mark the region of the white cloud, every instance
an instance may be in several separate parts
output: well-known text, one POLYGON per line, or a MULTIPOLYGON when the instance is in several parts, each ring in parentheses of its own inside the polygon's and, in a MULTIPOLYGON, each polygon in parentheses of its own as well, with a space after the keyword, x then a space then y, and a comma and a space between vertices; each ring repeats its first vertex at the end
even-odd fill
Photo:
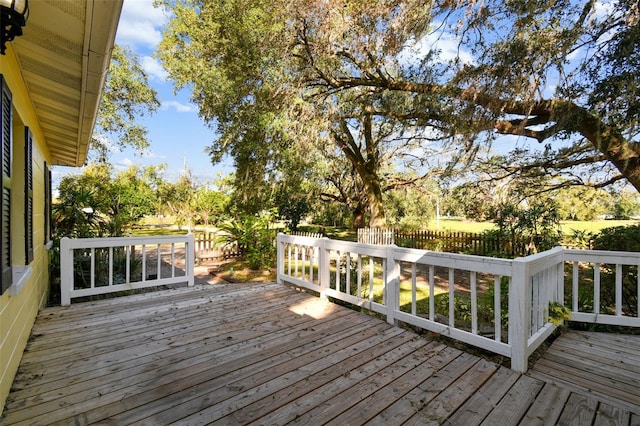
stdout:
MULTIPOLYGON (((460 48, 458 37, 454 34, 443 31, 431 32, 419 40, 414 41, 414 43, 403 50, 400 55, 400 62, 408 64, 415 62, 416 58, 420 60, 428 55, 428 53, 435 50, 439 51, 439 59, 443 62, 447 62, 459 58, 462 63, 469 64, 474 63, 474 59, 470 53, 460 48)), ((437 23, 433 25, 439 26, 437 23)))
POLYGON ((135 163, 133 161, 127 157, 121 159, 116 162, 115 167, 117 169, 127 169, 135 163))
POLYGON ((186 104, 176 101, 163 101, 160 109, 166 110, 174 108, 177 112, 198 112, 195 106, 191 104, 186 104))
POLYGON ((168 77, 168 73, 157 60, 149 56, 143 56, 141 59, 142 66, 147 75, 151 77, 162 81, 166 81, 168 77))
POLYGON ((161 29, 168 22, 168 17, 163 9, 153 7, 153 0, 125 0, 124 2, 116 38, 118 44, 128 45, 134 49, 137 47, 144 47, 154 49, 160 41, 162 37, 161 29))

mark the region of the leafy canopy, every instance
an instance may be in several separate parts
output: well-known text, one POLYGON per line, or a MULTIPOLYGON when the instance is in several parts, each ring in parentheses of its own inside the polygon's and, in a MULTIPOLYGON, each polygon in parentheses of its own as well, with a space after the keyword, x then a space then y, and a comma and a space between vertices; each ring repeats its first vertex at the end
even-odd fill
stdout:
POLYGON ((210 152, 214 161, 226 152, 235 159, 238 170, 236 187, 250 188, 256 193, 282 169, 280 151, 293 147, 304 156, 332 144, 351 165, 361 191, 358 198, 367 204, 371 217, 384 215, 380 208, 383 191, 394 187, 393 166, 414 167, 420 177, 431 173, 449 176, 484 158, 491 176, 554 177, 536 181, 545 186, 575 184, 608 185, 625 179, 640 190, 639 106, 640 12, 635 2, 627 0, 605 2, 568 0, 546 1, 529 0, 441 1, 338 1, 231 0, 222 2, 198 0, 166 1, 173 14, 158 53, 177 88, 190 86, 202 117, 218 128, 221 137, 213 142, 210 152), (489 148, 496 142, 511 144, 514 139, 497 139, 502 135, 518 136, 515 154, 491 158, 489 148))

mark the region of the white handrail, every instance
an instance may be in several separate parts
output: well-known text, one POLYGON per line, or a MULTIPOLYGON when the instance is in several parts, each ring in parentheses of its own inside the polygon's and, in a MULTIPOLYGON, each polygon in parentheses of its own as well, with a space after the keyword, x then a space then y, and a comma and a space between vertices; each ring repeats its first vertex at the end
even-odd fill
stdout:
POLYGON ((83 297, 162 285, 185 283, 189 286, 194 286, 194 234, 186 235, 135 237, 117 237, 72 239, 65 237, 60 240, 61 305, 70 305, 72 298, 83 297), (76 277, 88 278, 81 287, 76 281, 76 277), (170 258, 168 262, 163 259, 164 254, 170 258), (163 271, 163 264, 166 264, 165 268, 171 271, 163 271), (181 269, 178 263, 183 263, 181 269))
MULTIPOLYGON (((388 322, 395 324, 399 321, 421 327, 511 358, 512 369, 526 372, 528 358, 556 328, 550 317, 549 309, 552 304, 565 305, 565 278, 573 298, 571 319, 608 324, 640 326, 640 318, 623 313, 623 267, 632 266, 640 269, 640 253, 605 252, 569 250, 558 247, 542 253, 511 260, 401 248, 392 245, 386 246, 362 244, 321 238, 299 237, 279 234, 277 239, 278 259, 277 282, 287 282, 318 292, 320 296, 338 299, 385 315, 388 322), (601 265, 613 263, 615 271, 616 312, 610 315, 594 312, 579 312, 576 306, 579 283, 577 272, 579 262, 593 262, 595 288, 600 285, 601 265), (489 307, 493 312, 491 332, 479 326, 479 286, 494 292, 489 307), (468 292, 470 301, 470 323, 461 327, 456 322, 456 298, 460 291, 468 292), (434 281, 441 280, 439 287, 448 296, 448 305, 440 308, 447 314, 441 315, 437 310, 434 281), (418 287, 429 295, 427 312, 418 312, 418 287), (400 292, 411 291, 410 308, 400 306, 400 292), (565 274, 566 262, 573 262, 573 274, 565 274), (418 278, 418 270, 427 271, 425 276, 418 278), (508 321, 508 332, 506 336, 502 331, 508 321), (380 294, 374 294, 374 288, 382 289, 380 294), (460 281, 465 281, 465 288, 460 289, 460 281)), ((640 300, 640 278, 636 278, 638 285, 637 299, 640 300)), ((594 306, 599 306, 599 296, 594 293, 594 306)))

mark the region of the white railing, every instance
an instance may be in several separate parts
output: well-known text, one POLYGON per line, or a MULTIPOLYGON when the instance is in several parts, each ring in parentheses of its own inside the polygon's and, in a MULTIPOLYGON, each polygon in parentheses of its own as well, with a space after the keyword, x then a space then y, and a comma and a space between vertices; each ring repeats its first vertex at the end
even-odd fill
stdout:
POLYGON ((62 238, 60 242, 61 305, 69 305, 72 298, 89 296, 170 284, 187 283, 189 287, 194 285, 194 234, 173 236, 127 237, 74 239, 62 238))
MULTIPOLYGON (((510 358, 513 370, 526 371, 528 358, 557 327, 549 318, 549 304, 565 305, 565 264, 567 259, 579 271, 579 262, 592 262, 596 271, 601 271, 604 263, 615 264, 616 306, 616 313, 608 316, 577 311, 576 293, 584 298, 576 273, 567 277, 574 300, 571 319, 575 320, 613 324, 640 326, 638 315, 628 316, 624 309, 623 282, 624 265, 640 265, 640 256, 629 254, 575 251, 558 248, 542 253, 513 260, 434 252, 390 246, 371 245, 317 238, 291 236, 280 234, 277 239, 278 259, 277 282, 287 282, 318 292, 321 296, 339 299, 384 315, 390 323, 403 322, 448 336, 510 358)), ((601 279, 594 278, 594 287, 599 290, 601 279)), ((594 298, 593 307, 599 306, 598 296, 594 298)))
POLYGON ((567 265, 566 275, 570 277, 566 299, 571 311, 571 319, 575 321, 623 326, 640 327, 640 275, 638 271, 640 264, 640 253, 634 252, 599 251, 588 251, 568 249, 563 251, 567 265), (602 302, 605 298, 607 303, 602 302))

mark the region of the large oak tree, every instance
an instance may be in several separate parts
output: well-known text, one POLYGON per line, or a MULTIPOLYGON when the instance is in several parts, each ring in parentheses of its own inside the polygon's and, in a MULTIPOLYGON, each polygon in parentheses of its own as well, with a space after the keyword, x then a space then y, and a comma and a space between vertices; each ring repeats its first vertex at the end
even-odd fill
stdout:
POLYGON ((203 117, 217 126, 221 136, 212 146, 214 156, 224 152, 232 154, 240 168, 255 170, 252 176, 265 176, 262 166, 277 164, 279 148, 294 146, 307 153, 319 139, 330 139, 352 163, 366 193, 373 225, 380 224, 384 214, 376 205, 380 193, 392 180, 382 174, 386 161, 421 171, 420 177, 444 165, 445 172, 470 163, 493 143, 506 141, 500 135, 515 135, 541 148, 527 148, 507 173, 565 171, 563 182, 604 185, 624 179, 640 190, 640 149, 638 145, 640 40, 640 14, 636 1, 626 0, 606 2, 568 0, 550 1, 521 0, 449 1, 300 1, 232 0, 228 1, 179 0, 169 2, 174 14, 158 52, 177 87, 190 85, 203 117))

